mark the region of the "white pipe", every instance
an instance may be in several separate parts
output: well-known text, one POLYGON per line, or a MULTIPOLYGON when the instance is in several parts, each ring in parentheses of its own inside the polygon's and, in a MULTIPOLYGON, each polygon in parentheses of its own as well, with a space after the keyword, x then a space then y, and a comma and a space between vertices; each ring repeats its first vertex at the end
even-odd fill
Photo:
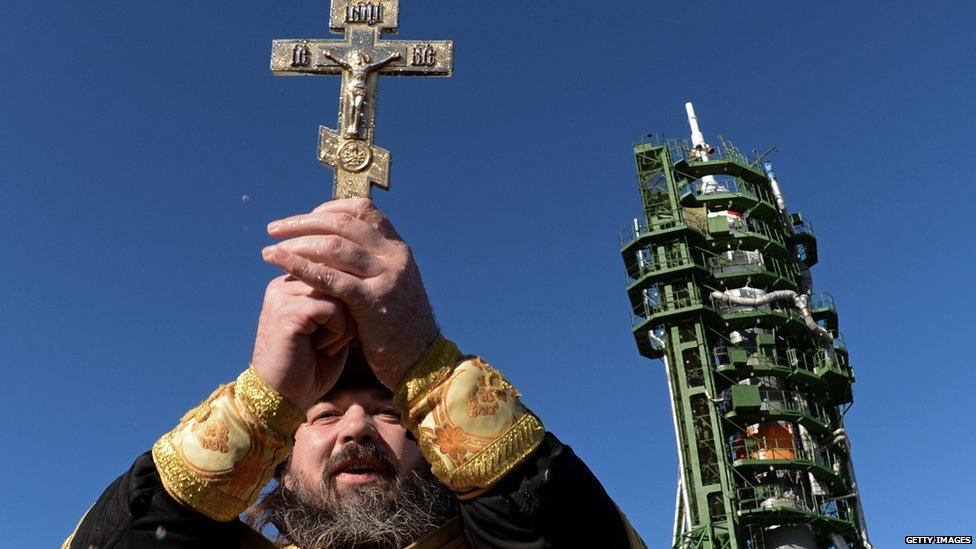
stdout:
POLYGON ((679 475, 676 494, 672 540, 672 547, 676 547, 680 536, 683 533, 681 525, 682 519, 681 515, 682 505, 682 483, 679 475))
POLYGON ((729 291, 722 292, 718 291, 711 292, 710 296, 714 299, 735 305, 755 307, 765 305, 777 300, 793 300, 795 307, 804 319, 806 326, 812 331, 819 335, 827 348, 831 348, 833 341, 833 336, 813 319, 809 306, 809 296, 789 290, 780 290, 771 292, 758 297, 743 297, 734 295, 729 291))
MULTIPOLYGON (((782 193, 771 162, 766 161, 763 165, 765 171, 770 181, 771 187, 775 200, 788 230, 791 234, 795 232, 788 210, 785 199, 782 193)), ((800 283, 801 291, 806 294, 811 294, 813 290, 812 277, 809 267, 803 262, 799 262, 802 270, 800 283)))
POLYGON ((766 161, 763 166, 767 174, 777 206, 790 232, 793 232, 793 228, 789 218, 788 209, 777 179, 773 170, 771 162, 766 161))
POLYGON ((682 444, 679 430, 673 391, 671 384, 670 374, 667 356, 662 357, 666 375, 669 396, 669 400, 671 407, 673 424, 676 440, 679 470, 679 484, 681 488, 682 500, 684 508, 684 531, 689 531, 691 526, 690 501, 688 497, 688 489, 686 473, 681 450, 683 446, 682 444))

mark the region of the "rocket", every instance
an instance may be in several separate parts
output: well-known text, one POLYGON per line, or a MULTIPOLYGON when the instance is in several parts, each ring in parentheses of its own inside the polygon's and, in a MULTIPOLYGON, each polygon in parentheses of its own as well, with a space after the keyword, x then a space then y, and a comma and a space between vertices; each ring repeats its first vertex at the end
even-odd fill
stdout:
MULTIPOLYGON (((685 106, 691 131, 691 138, 693 147, 692 152, 692 157, 698 160, 705 161, 710 160, 709 155, 714 153, 715 149, 706 143, 698 124, 698 120, 692 102, 686 102, 685 106)), ((718 190, 719 185, 714 176, 709 175, 702 177, 701 193, 704 194, 718 190)))

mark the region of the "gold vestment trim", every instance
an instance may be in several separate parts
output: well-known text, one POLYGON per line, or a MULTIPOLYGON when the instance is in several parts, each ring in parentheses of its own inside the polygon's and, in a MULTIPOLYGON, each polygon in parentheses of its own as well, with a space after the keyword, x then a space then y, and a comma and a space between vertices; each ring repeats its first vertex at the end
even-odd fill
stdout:
POLYGON ((215 520, 224 522, 233 520, 251 504, 247 501, 242 501, 221 491, 200 478, 180 457, 172 441, 174 431, 162 436, 153 447, 152 454, 167 493, 177 501, 215 520))
POLYGON ((290 437, 305 420, 304 414, 295 406, 271 388, 257 375, 252 366, 240 374, 236 382, 238 395, 247 405, 250 410, 270 428, 280 434, 290 437))
POLYGON ((477 357, 463 358, 454 342, 438 336, 401 382, 394 401, 403 414, 402 422, 415 437, 435 476, 458 493, 462 499, 476 496, 492 486, 521 464, 543 441, 545 430, 540 420, 523 406, 519 394, 498 371, 477 357), (484 430, 493 418, 499 422, 497 431, 484 430))
POLYGON ((526 413, 511 427, 483 450, 451 473, 451 486, 459 492, 458 497, 463 500, 478 496, 524 462, 527 457, 539 447, 545 435, 545 430, 540 420, 534 414, 526 413))
MULTIPOLYGON (((410 408, 415 405, 417 400, 424 397, 435 387, 448 378, 462 356, 456 344, 439 334, 437 338, 428 348, 417 362, 409 369, 395 395, 395 405, 406 415, 410 408)), ((415 426, 405 425, 412 430, 415 426)))
POLYGON ((292 449, 295 431, 304 420, 303 413, 268 386, 250 367, 240 375, 236 382, 218 388, 208 399, 186 414, 176 428, 162 436, 153 446, 152 455, 165 489, 175 500, 215 520, 222 521, 233 520, 257 499, 263 486, 270 480, 276 466, 288 456, 292 449))

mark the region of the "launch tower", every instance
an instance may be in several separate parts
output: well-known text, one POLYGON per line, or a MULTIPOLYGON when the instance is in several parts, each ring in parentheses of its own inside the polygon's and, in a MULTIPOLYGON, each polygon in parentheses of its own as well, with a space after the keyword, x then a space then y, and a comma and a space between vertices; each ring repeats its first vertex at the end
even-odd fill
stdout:
POLYGON ((799 212, 789 212, 770 162, 748 158, 723 137, 716 148, 706 143, 690 102, 686 107, 692 134, 690 142, 652 136, 635 145, 634 152, 644 216, 621 235, 620 244, 628 278, 627 292, 633 309, 633 331, 641 356, 663 360, 667 375, 678 448, 679 476, 673 539, 673 548, 821 549, 870 548, 851 457, 851 446, 843 425, 844 413, 853 401, 851 383, 855 380, 832 296, 814 292, 809 269, 818 262, 817 240, 811 225, 799 212))

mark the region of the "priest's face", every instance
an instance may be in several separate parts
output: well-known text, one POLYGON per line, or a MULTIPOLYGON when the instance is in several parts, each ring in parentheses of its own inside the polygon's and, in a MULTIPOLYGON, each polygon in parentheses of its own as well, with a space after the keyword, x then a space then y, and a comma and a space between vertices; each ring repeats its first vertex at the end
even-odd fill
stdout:
POLYGON ((389 392, 376 383, 363 387, 346 387, 332 391, 307 411, 307 421, 296 432, 293 451, 277 487, 261 499, 250 522, 260 530, 267 524, 274 524, 289 542, 303 548, 358 549, 382 549, 403 547, 431 533, 456 513, 456 499, 453 493, 432 475, 415 442, 408 438, 389 392))
POLYGON ((292 490, 299 489, 298 483, 327 495, 331 490, 338 498, 353 497, 364 490, 389 489, 396 478, 409 473, 428 474, 429 468, 415 442, 407 438, 407 431, 400 423, 400 415, 389 392, 375 387, 347 388, 329 393, 307 411, 306 422, 297 430, 289 472, 285 479, 286 486, 292 490))

